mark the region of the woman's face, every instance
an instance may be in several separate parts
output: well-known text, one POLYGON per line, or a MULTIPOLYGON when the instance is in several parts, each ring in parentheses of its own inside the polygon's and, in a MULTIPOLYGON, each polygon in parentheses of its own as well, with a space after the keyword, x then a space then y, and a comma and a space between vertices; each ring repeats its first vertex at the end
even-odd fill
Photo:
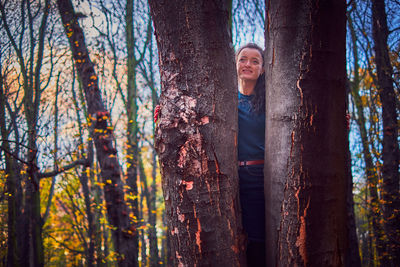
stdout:
POLYGON ((238 78, 241 80, 257 80, 259 76, 263 73, 264 69, 263 68, 263 63, 262 56, 258 50, 253 48, 243 48, 237 58, 236 66, 238 78))

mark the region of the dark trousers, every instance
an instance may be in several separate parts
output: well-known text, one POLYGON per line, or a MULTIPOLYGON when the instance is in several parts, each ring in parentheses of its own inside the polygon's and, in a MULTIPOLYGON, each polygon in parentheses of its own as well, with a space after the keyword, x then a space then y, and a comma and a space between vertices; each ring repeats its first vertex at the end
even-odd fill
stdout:
POLYGON ((248 241, 246 252, 247 266, 250 267, 265 267, 266 265, 265 252, 265 242, 248 241))
POLYGON ((243 228, 247 234, 248 239, 248 243, 246 252, 248 267, 260 267, 265 266, 265 212, 264 189, 264 184, 263 165, 252 165, 248 166, 239 167, 239 186, 243 228))

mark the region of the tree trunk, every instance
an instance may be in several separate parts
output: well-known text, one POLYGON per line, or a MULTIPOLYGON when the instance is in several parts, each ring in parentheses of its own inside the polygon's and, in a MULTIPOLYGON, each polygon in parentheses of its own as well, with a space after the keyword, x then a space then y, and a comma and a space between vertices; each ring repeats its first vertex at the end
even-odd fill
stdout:
MULTIPOLYGON (((372 233, 375 239, 377 254, 380 259, 383 255, 385 250, 384 233, 380 222, 381 214, 378 192, 378 174, 374 165, 370 148, 370 143, 366 126, 366 119, 364 115, 364 109, 359 91, 360 91, 360 81, 359 72, 358 53, 356 35, 352 21, 351 16, 349 16, 348 23, 351 36, 351 40, 353 47, 353 53, 354 75, 351 87, 351 93, 357 113, 356 122, 359 128, 362 146, 362 152, 365 164, 367 185, 366 185, 369 196, 367 199, 368 215, 368 223, 372 225, 372 233)), ((373 256, 373 250, 369 251, 373 256)), ((355 4, 353 3, 353 9, 355 4)))
POLYGON ((94 253, 95 239, 93 214, 91 209, 91 205, 90 194, 88 183, 88 178, 86 170, 90 171, 89 167, 87 167, 83 169, 83 171, 79 174, 79 179, 82 186, 82 190, 84 197, 85 207, 87 218, 87 224, 88 222, 87 231, 87 235, 89 239, 89 243, 88 246, 86 263, 88 267, 93 267, 94 265, 94 253))
MULTIPOLYGON (((149 237, 150 257, 150 267, 156 267, 160 265, 159 262, 160 262, 158 245, 157 232, 157 205, 156 207, 157 191, 156 177, 157 175, 157 157, 155 148, 153 146, 152 153, 152 174, 149 207, 149 224, 150 224, 148 232, 149 237)), ((150 72, 149 87, 151 88, 152 98, 152 114, 154 118, 154 116, 156 107, 158 102, 158 98, 154 82, 153 61, 153 38, 150 41, 150 51, 149 60, 150 72)), ((156 125, 153 120, 152 125, 153 135, 155 135, 156 125)))
MULTIPOLYGON (((28 154, 28 182, 26 186, 25 207, 25 214, 29 221, 28 227, 29 231, 29 249, 28 253, 29 257, 29 262, 35 266, 44 266, 44 252, 42 236, 42 224, 43 226, 40 210, 40 191, 39 180, 37 170, 37 150, 36 141, 37 137, 36 126, 29 129, 29 138, 28 147, 30 148, 28 154)), ((37 125, 36 121, 33 125, 37 125)))
POLYGON ((373 23, 372 27, 373 33, 376 66, 378 82, 377 86, 382 106, 383 137, 382 152, 382 158, 383 162, 382 169, 383 186, 382 189, 383 209, 384 227, 387 240, 387 253, 382 262, 385 266, 400 266, 400 231, 399 227, 400 217, 399 174, 399 156, 398 131, 398 125, 396 107, 396 98, 394 90, 392 77, 393 71, 389 56, 388 47, 388 34, 387 19, 384 0, 372 0, 372 17, 373 23))
POLYGON ((156 176, 157 162, 155 158, 155 151, 153 151, 153 157, 152 178, 151 189, 149 193, 150 197, 148 211, 149 209, 149 225, 148 234, 149 238, 150 258, 150 267, 156 267, 160 265, 159 252, 158 246, 157 229, 156 221, 157 221, 156 193, 156 176))
POLYGON ((228 12, 225 1, 167 1, 149 0, 158 46, 162 91, 160 99, 161 109, 159 123, 156 132, 156 145, 159 155, 163 189, 170 239, 170 247, 174 260, 175 266, 244 266, 244 252, 238 203, 238 185, 236 139, 237 133, 237 86, 235 80, 234 58, 228 24, 228 12))
MULTIPOLYGON (((137 259, 139 251, 137 225, 139 217, 138 200, 139 199, 138 192, 137 177, 138 179, 138 159, 139 155, 138 150, 138 140, 137 111, 136 92, 137 94, 136 85, 136 61, 134 53, 135 45, 134 31, 133 14, 133 0, 127 0, 126 5, 126 15, 125 19, 126 23, 126 42, 128 58, 127 59, 127 97, 126 101, 127 121, 127 177, 126 181, 129 188, 127 193, 129 194, 129 202, 134 218, 137 218, 133 222, 134 227, 132 229, 134 247, 130 252, 137 259)), ((135 265, 138 266, 137 260, 136 261, 135 265)))
POLYGON ((348 244, 348 248, 346 257, 346 261, 344 265, 348 267, 361 267, 361 261, 359 249, 359 244, 356 230, 355 215, 354 210, 353 187, 353 177, 351 171, 351 156, 349 148, 349 143, 347 140, 347 154, 348 154, 346 158, 347 166, 346 170, 348 174, 347 177, 347 220, 348 224, 347 226, 348 244))
MULTIPOLYGON (((156 208, 152 206, 153 197, 155 197, 152 192, 153 186, 149 189, 143 163, 142 155, 140 152, 139 157, 139 164, 140 182, 143 186, 142 190, 141 207, 141 219, 144 218, 143 209, 143 198, 147 199, 146 200, 146 204, 148 213, 148 225, 149 225, 147 230, 150 247, 149 251, 150 255, 149 260, 150 260, 149 265, 151 267, 155 267, 159 265, 157 241, 156 228, 156 218, 155 214, 156 208)), ((142 244, 142 251, 146 247, 144 243, 144 238, 142 244)))
MULTIPOLYGON (((138 232, 140 243, 140 248, 141 262, 140 260, 141 266, 148 266, 147 261, 148 260, 147 255, 147 245, 145 239, 145 230, 143 229, 139 229, 138 232)), ((142 224, 144 225, 144 215, 143 211, 144 209, 144 205, 143 201, 145 197, 144 194, 140 194, 139 207, 138 211, 139 211, 138 217, 138 221, 142 224)), ((144 187, 145 186, 141 186, 142 191, 144 187)), ((141 172, 139 175, 142 176, 141 172)))
POLYGON ((18 211, 17 200, 17 189, 16 191, 17 176, 14 170, 14 166, 15 162, 11 155, 10 156, 11 151, 8 139, 10 131, 7 126, 6 121, 6 101, 5 89, 3 84, 4 78, 2 74, 3 70, 0 61, 0 126, 1 132, 0 132, 2 141, 1 144, 1 148, 4 152, 5 161, 7 178, 6 179, 6 192, 8 193, 7 202, 8 217, 7 218, 7 266, 20 266, 18 256, 17 228, 17 215, 18 211))
POLYGON ((128 209, 124 199, 123 185, 121 179, 121 173, 116 150, 114 146, 115 140, 112 130, 108 125, 109 114, 106 110, 102 101, 95 71, 94 66, 89 57, 89 54, 85 44, 83 32, 78 23, 72 4, 70 0, 58 0, 57 3, 65 31, 68 38, 80 81, 84 90, 88 112, 94 126, 93 138, 97 153, 97 159, 100 165, 102 178, 105 185, 104 189, 108 220, 113 227, 112 233, 115 251, 118 253, 119 258, 118 262, 120 266, 137 266, 137 258, 132 251, 135 251, 135 237, 130 224, 128 213, 128 209))
POLYGON ((168 248, 168 245, 170 240, 169 229, 167 225, 168 225, 166 218, 166 215, 165 208, 162 214, 162 219, 163 225, 165 225, 166 226, 164 232, 163 230, 163 235, 161 247, 161 259, 163 264, 161 265, 166 266, 172 266, 172 262, 173 262, 170 248, 168 248))
MULTIPOLYGON (((347 192, 346 196, 347 210, 347 226, 348 244, 348 248, 346 257, 346 261, 344 265, 348 267, 361 267, 361 261, 360 257, 358 240, 356 230, 355 214, 354 210, 353 187, 353 179, 351 167, 351 153, 349 147, 349 129, 347 130, 346 147, 346 163, 347 185, 347 192)), ((346 85, 346 96, 349 96, 351 88, 350 87, 348 79, 346 85)), ((348 111, 349 104, 348 101, 348 97, 346 97, 346 101, 347 113, 348 111)))
POLYGON ((344 266, 347 244, 346 200, 347 180, 346 168, 345 77, 345 47, 346 5, 345 1, 330 0, 326 1, 312 1, 282 0, 280 1, 266 1, 266 73, 267 87, 266 118, 265 170, 266 218, 266 245, 267 263, 272 266, 344 266))
MULTIPOLYGON (((92 210, 92 203, 97 204, 91 200, 91 194, 89 186, 89 179, 92 174, 93 160, 94 150, 92 141, 89 141, 87 151, 86 150, 87 163, 78 175, 82 188, 83 193, 88 226, 87 227, 87 235, 89 239, 89 243, 87 251, 87 256, 86 262, 88 267, 93 267, 95 262, 95 252, 96 240, 94 212, 92 210)), ((73 102, 75 106, 79 132, 80 138, 80 145, 84 146, 83 145, 83 137, 81 121, 81 117, 79 112, 80 108, 78 103, 80 102, 77 97, 74 89, 75 79, 75 67, 73 70, 72 90, 73 102)), ((83 103, 82 107, 86 118, 88 117, 86 106, 84 104, 84 100, 80 99, 83 103)), ((82 93, 82 87, 80 87, 80 93, 82 93)))
MULTIPOLYGON (((8 24, 5 7, 5 3, 0 3, 0 8, 2 24, 2 29, 6 32, 9 44, 13 47, 19 66, 19 70, 22 78, 23 98, 23 111, 25 118, 24 123, 27 129, 27 149, 25 161, 27 169, 27 179, 25 185, 26 192, 24 200, 26 202, 22 208, 24 219, 18 218, 16 229, 21 230, 16 233, 18 239, 17 244, 20 254, 20 264, 23 266, 44 266, 44 256, 42 236, 42 220, 40 210, 40 191, 37 161, 37 146, 36 142, 37 134, 37 123, 40 110, 39 108, 41 97, 43 77, 41 77, 41 70, 42 64, 47 21, 50 5, 48 0, 46 0, 42 5, 38 5, 43 14, 41 18, 32 15, 34 9, 29 1, 25 2, 20 5, 22 17, 20 21, 25 21, 27 13, 27 27, 22 27, 21 32, 17 34, 19 31, 12 33, 8 24), (29 35, 27 45, 23 48, 17 45, 16 34, 20 38, 22 44, 23 33, 25 33, 25 28, 29 35), (36 23, 35 18, 40 18, 40 24, 38 32, 34 37, 33 28, 36 23), (17 226, 23 226, 22 229, 17 226)), ((15 205, 15 207, 22 207, 14 202, 17 198, 11 198, 11 205, 15 205)), ((18 186, 19 181, 14 179, 12 187, 18 186)), ((19 214, 11 210, 11 216, 15 218, 19 214)), ((15 243, 11 245, 11 250, 15 250, 15 243)), ((15 189, 14 193, 16 197, 18 193, 15 189)), ((12 178, 17 178, 16 174, 12 178)))

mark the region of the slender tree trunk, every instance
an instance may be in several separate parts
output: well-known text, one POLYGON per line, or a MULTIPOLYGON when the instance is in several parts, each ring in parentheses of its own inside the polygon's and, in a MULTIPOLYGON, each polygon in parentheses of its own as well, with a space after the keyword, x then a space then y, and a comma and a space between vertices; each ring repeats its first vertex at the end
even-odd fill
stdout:
MULTIPOLYGON (((29 36, 25 52, 19 46, 9 27, 4 4, 0 3, 0 8, 2 23, 2 27, 6 32, 9 43, 13 48, 19 64, 20 71, 22 78, 22 85, 24 93, 23 98, 23 106, 25 118, 25 124, 28 130, 27 152, 26 155, 27 175, 25 201, 23 209, 23 229, 17 232, 17 235, 23 234, 23 237, 16 237, 21 243, 16 242, 20 250, 20 264, 23 266, 44 266, 44 255, 42 237, 42 220, 40 212, 40 191, 37 161, 37 146, 36 142, 37 132, 37 123, 42 90, 41 85, 42 78, 40 72, 42 64, 47 21, 50 6, 48 0, 46 0, 41 7, 42 13, 38 34, 34 36, 34 27, 35 19, 32 13, 31 1, 23 2, 20 5, 24 20, 27 13, 27 21, 26 32, 29 36), (29 60, 25 60, 24 55, 28 55, 29 60)), ((26 30, 22 28, 20 38, 26 30)), ((15 213, 11 213, 12 217, 18 215, 15 213)), ((12 186, 16 186, 15 179, 12 186)))
MULTIPOLYGON (((140 243, 140 248, 141 262, 140 260, 141 266, 148 266, 147 261, 148 260, 147 255, 147 246, 145 238, 145 230, 143 229, 138 230, 138 231, 140 243)), ((138 217, 138 221, 144 224, 144 214, 143 209, 144 211, 144 205, 143 201, 145 197, 144 194, 140 194, 139 208, 138 210, 139 212, 138 217)), ((143 189, 144 185, 141 188, 143 191, 144 187, 143 189)), ((141 176, 142 176, 141 172, 140 175, 141 176)))
MULTIPOLYGON (((148 232, 149 237, 150 255, 150 267, 155 267, 159 266, 160 259, 159 254, 157 232, 156 228, 157 220, 157 205, 156 207, 157 189, 156 179, 157 171, 157 166, 156 151, 153 146, 152 153, 152 174, 149 206, 149 224, 150 224, 148 232)), ((152 112, 153 118, 155 113, 155 109, 158 102, 158 98, 156 90, 154 83, 153 58, 153 39, 150 39, 150 53, 149 57, 150 75, 150 81, 149 87, 151 88, 152 98, 152 112)), ((155 136, 156 125, 153 120, 152 125, 153 135, 155 136)))
POLYGON ((83 32, 78 23, 72 4, 70 0, 58 0, 57 2, 59 11, 66 34, 68 38, 80 81, 84 91, 86 100, 88 113, 94 125, 93 139, 95 144, 97 154, 97 159, 100 165, 102 179, 103 179, 108 220, 114 228, 112 232, 115 251, 119 254, 119 266, 137 266, 137 256, 132 252, 136 250, 135 234, 129 220, 128 209, 124 199, 123 185, 121 179, 121 173, 116 150, 114 146, 115 140, 113 133, 108 124, 109 118, 109 114, 105 108, 101 98, 94 66, 89 57, 89 54, 85 44, 83 32))
MULTIPOLYGON (((7 179, 6 185, 8 196, 8 206, 7 204, 8 211, 7 226, 8 230, 7 243, 7 266, 19 266, 18 252, 17 231, 17 210, 18 208, 16 204, 17 203, 16 184, 16 177, 14 170, 14 161, 11 156, 6 154, 5 156, 7 179)), ((3 141, 1 146, 9 151, 9 146, 7 141, 3 141)), ((2 140, 8 140, 4 136, 2 132, 2 140)))
MULTIPOLYGON (((35 127, 28 127, 29 137, 28 147, 30 151, 28 153, 28 182, 26 186, 25 205, 26 212, 25 213, 29 221, 28 227, 29 235, 29 250, 27 255, 29 255, 29 263, 36 267, 37 266, 44 266, 44 255, 42 235, 42 220, 40 212, 40 194, 39 179, 37 173, 37 152, 36 139, 37 137, 35 127)), ((35 123, 32 125, 36 125, 36 121, 35 123)))
POLYGON ((160 262, 159 255, 158 243, 156 223, 157 219, 156 194, 156 182, 155 184, 156 175, 155 171, 157 168, 157 163, 155 159, 155 150, 153 156, 152 178, 151 189, 149 193, 150 200, 149 201, 149 225, 148 234, 149 238, 150 260, 150 267, 156 267, 160 265, 159 260, 160 262))
POLYGON ((161 247, 161 257, 163 264, 163 266, 172 266, 172 256, 168 247, 169 242, 170 240, 170 236, 168 233, 168 224, 166 218, 166 214, 165 209, 162 214, 162 219, 164 226, 165 224, 165 229, 163 232, 163 237, 161 247))
POLYGON ((92 187, 91 188, 93 198, 93 202, 94 206, 99 208, 94 209, 94 219, 93 217, 94 223, 94 239, 96 255, 96 266, 99 267, 103 266, 107 266, 106 261, 106 257, 109 255, 106 252, 106 246, 103 247, 102 244, 103 237, 107 234, 102 232, 102 225, 101 220, 102 214, 100 208, 102 204, 102 191, 100 187, 96 183, 96 179, 93 168, 90 173, 90 179, 92 187))
MULTIPOLYGON (((136 61, 134 53, 135 45, 134 31, 133 14, 133 0, 127 0, 126 5, 126 41, 128 57, 127 58, 127 97, 126 101, 127 105, 127 143, 127 178, 126 182, 129 187, 128 194, 130 195, 129 202, 134 217, 139 218, 138 199, 139 199, 138 192, 137 177, 138 179, 138 141, 137 110, 136 93, 137 95, 136 84, 136 61)), ((133 222, 135 226, 132 231, 135 246, 130 253, 134 254, 137 260, 139 251, 138 238, 138 233, 136 229, 137 223, 137 219, 133 222)), ((138 261, 134 264, 138 265, 138 261)))
POLYGON ((353 177, 351 171, 351 156, 349 148, 349 143, 347 139, 347 158, 346 156, 347 167, 346 169, 348 177, 347 182, 348 182, 347 187, 347 218, 348 226, 347 224, 348 230, 347 228, 348 242, 349 242, 348 247, 346 258, 345 266, 350 267, 361 267, 361 261, 359 249, 359 244, 356 230, 355 215, 354 211, 353 188, 353 177))
POLYGON ((378 85, 378 90, 382 106, 383 137, 382 154, 383 165, 382 170, 383 185, 382 189, 383 209, 384 227, 387 240, 387 253, 382 260, 382 266, 400 266, 400 230, 399 226, 400 218, 399 171, 399 159, 398 126, 396 106, 396 98, 393 85, 393 69, 390 61, 388 49, 388 34, 387 19, 384 0, 372 0, 372 17, 373 23, 372 27, 373 33, 376 66, 377 70, 378 85))
POLYGON ((225 1, 166 1, 150 0, 150 6, 158 47, 162 90, 160 101, 161 108, 159 123, 156 133, 156 145, 159 155, 170 240, 170 247, 174 260, 174 265, 191 266, 244 266, 243 247, 238 201, 237 153, 235 146, 237 133, 237 86, 235 80, 234 58, 228 24, 228 12, 225 1))
POLYGON ((345 1, 330 0, 326 1, 266 0, 266 59, 267 101, 265 173, 266 213, 266 253, 268 266, 344 266, 347 246, 346 197, 347 193, 345 113, 346 109, 345 70, 345 20, 346 5, 345 1))
MULTIPOLYGON (((367 201, 368 213, 367 217, 372 227, 372 234, 374 237, 378 258, 382 257, 386 250, 384 231, 381 223, 380 223, 382 215, 381 212, 381 207, 378 192, 378 175, 375 168, 369 146, 369 141, 366 126, 366 120, 364 114, 364 109, 362 103, 361 97, 359 94, 359 88, 356 81, 359 78, 354 78, 352 90, 352 95, 357 111, 357 117, 356 121, 359 128, 361 137, 363 158, 364 157, 367 180, 367 188, 368 196, 367 201)), ((373 251, 371 251, 371 256, 373 255, 373 251)))
MULTIPOLYGON (((349 129, 347 130, 346 149, 346 162, 347 184, 347 193, 346 197, 347 209, 347 223, 348 221, 347 229, 348 241, 349 241, 347 253, 346 258, 345 266, 350 267, 361 267, 361 261, 360 257, 358 240, 356 230, 356 226, 354 209, 353 188, 353 179, 351 167, 351 155, 349 147, 349 129)), ((350 90, 349 82, 347 82, 346 91, 346 95, 349 96, 350 90)), ((346 97, 346 106, 349 107, 348 101, 348 97, 346 97)))
MULTIPOLYGON (((87 159, 87 163, 84 167, 79 175, 79 179, 82 187, 88 226, 87 227, 87 235, 89 239, 89 243, 87 251, 87 266, 90 267, 94 266, 95 258, 95 251, 96 241, 95 226, 94 213, 92 209, 91 193, 89 187, 89 179, 92 174, 91 166, 93 168, 93 157, 94 153, 93 142, 89 140, 88 144, 88 148, 86 154, 87 159)), ((83 136, 80 113, 79 102, 74 89, 75 83, 75 68, 73 68, 73 78, 72 83, 71 90, 73 98, 73 102, 75 106, 77 119, 80 138, 80 144, 83 145, 83 136)), ((85 105, 83 99, 81 99, 83 111, 87 119, 87 110, 85 105)), ((80 87, 80 92, 82 91, 82 87, 80 87)), ((92 203, 95 204, 95 202, 92 203)))
POLYGON ((84 195, 85 208, 87 217, 87 221, 88 225, 87 235, 89 239, 89 242, 87 254, 87 259, 86 259, 88 267, 93 267, 94 265, 94 244, 95 246, 94 239, 95 239, 94 234, 94 225, 93 214, 91 208, 90 193, 88 185, 88 177, 85 169, 89 168, 87 166, 79 175, 80 182, 82 186, 83 195, 84 195))
MULTIPOLYGON (((151 190, 149 190, 149 187, 147 182, 147 178, 145 173, 144 168, 142 156, 143 155, 139 154, 139 167, 140 179, 141 183, 143 186, 142 190, 141 205, 141 219, 145 218, 144 217, 143 212, 143 201, 144 197, 146 199, 146 203, 148 214, 149 225, 148 232, 149 243, 153 243, 153 247, 154 245, 154 235, 155 237, 155 245, 157 245, 157 238, 155 230, 151 223, 150 218, 154 218, 154 214, 152 213, 151 204, 152 198, 151 194, 151 190)), ((151 255, 152 251, 150 246, 150 266, 158 266, 158 262, 154 260, 154 255, 151 255)), ((146 244, 144 243, 144 239, 143 237, 142 246, 142 251, 146 249, 146 244)))
MULTIPOLYGON (((373 234, 375 238, 378 257, 382 257, 385 250, 384 233, 380 222, 381 214, 378 192, 378 175, 374 165, 370 148, 370 142, 368 136, 366 125, 366 120, 364 114, 364 109, 359 91, 360 89, 360 82, 358 56, 357 40, 351 17, 349 15, 349 23, 348 23, 351 36, 351 40, 353 47, 354 77, 351 86, 351 93, 357 112, 357 116, 356 120, 360 133, 362 145, 362 151, 365 165, 367 180, 367 191, 369 195, 367 199, 368 207, 368 213, 367 218, 372 226, 373 234)), ((371 251, 371 256, 373 255, 373 251, 371 251)))
POLYGON ((110 265, 107 259, 109 256, 110 252, 108 238, 108 234, 109 234, 106 226, 103 223, 103 231, 102 229, 103 237, 103 242, 104 246, 103 253, 103 257, 105 261, 104 265, 102 262, 102 266, 108 266, 110 265))
POLYGON ((18 252, 17 231, 17 212, 18 206, 16 205, 17 201, 16 186, 17 181, 17 177, 14 171, 14 161, 12 157, 9 153, 11 153, 10 146, 8 140, 9 132, 8 128, 6 124, 5 116, 6 112, 6 104, 5 91, 3 85, 4 78, 2 74, 3 68, 2 70, 1 61, 0 62, 0 118, 1 140, 2 138, 1 146, 1 150, 3 150, 5 159, 7 177, 6 182, 6 192, 8 193, 7 202, 8 215, 7 222, 7 266, 19 266, 18 252))

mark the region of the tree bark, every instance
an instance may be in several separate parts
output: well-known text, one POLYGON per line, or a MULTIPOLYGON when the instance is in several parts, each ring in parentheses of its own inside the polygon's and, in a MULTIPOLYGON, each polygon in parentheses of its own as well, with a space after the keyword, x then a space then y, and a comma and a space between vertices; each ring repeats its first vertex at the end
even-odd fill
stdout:
POLYGON ((396 106, 396 98, 393 85, 393 69, 390 61, 388 49, 388 32, 387 19, 384 0, 372 0, 372 17, 373 25, 372 25, 377 73, 378 83, 377 85, 382 107, 383 141, 382 148, 382 171, 383 185, 382 189, 383 209, 384 227, 387 240, 387 253, 384 257, 382 264, 386 266, 399 266, 400 262, 400 231, 399 227, 400 217, 399 174, 399 161, 398 126, 396 106))
POLYGON ((119 266, 137 266, 137 256, 132 253, 135 249, 135 236, 129 220, 128 209, 124 197, 123 185, 121 179, 121 172, 117 156, 117 152, 114 146, 115 140, 113 133, 108 124, 109 114, 105 108, 101 98, 94 66, 89 57, 89 53, 85 44, 83 32, 78 23, 72 4, 70 0, 58 0, 57 2, 59 11, 66 34, 68 38, 77 70, 78 76, 84 91, 86 100, 88 113, 94 125, 93 138, 96 147, 97 157, 101 170, 101 176, 103 180, 108 219, 113 228, 112 232, 114 247, 119 257, 118 262, 119 266))
POLYGON ((346 198, 347 182, 346 166, 345 79, 345 47, 346 5, 345 1, 330 0, 326 1, 266 0, 266 27, 266 109, 265 178, 266 210, 266 253, 268 266, 344 266, 347 246, 346 198))
POLYGON ((159 53, 159 61, 162 90, 160 101, 161 108, 159 122, 156 132, 156 145, 159 155, 163 189, 169 230, 170 244, 175 266, 244 266, 243 248, 238 201, 238 185, 236 139, 237 133, 237 86, 235 80, 234 56, 228 24, 228 12, 225 1, 168 1, 150 0, 149 4, 154 24, 159 53))

